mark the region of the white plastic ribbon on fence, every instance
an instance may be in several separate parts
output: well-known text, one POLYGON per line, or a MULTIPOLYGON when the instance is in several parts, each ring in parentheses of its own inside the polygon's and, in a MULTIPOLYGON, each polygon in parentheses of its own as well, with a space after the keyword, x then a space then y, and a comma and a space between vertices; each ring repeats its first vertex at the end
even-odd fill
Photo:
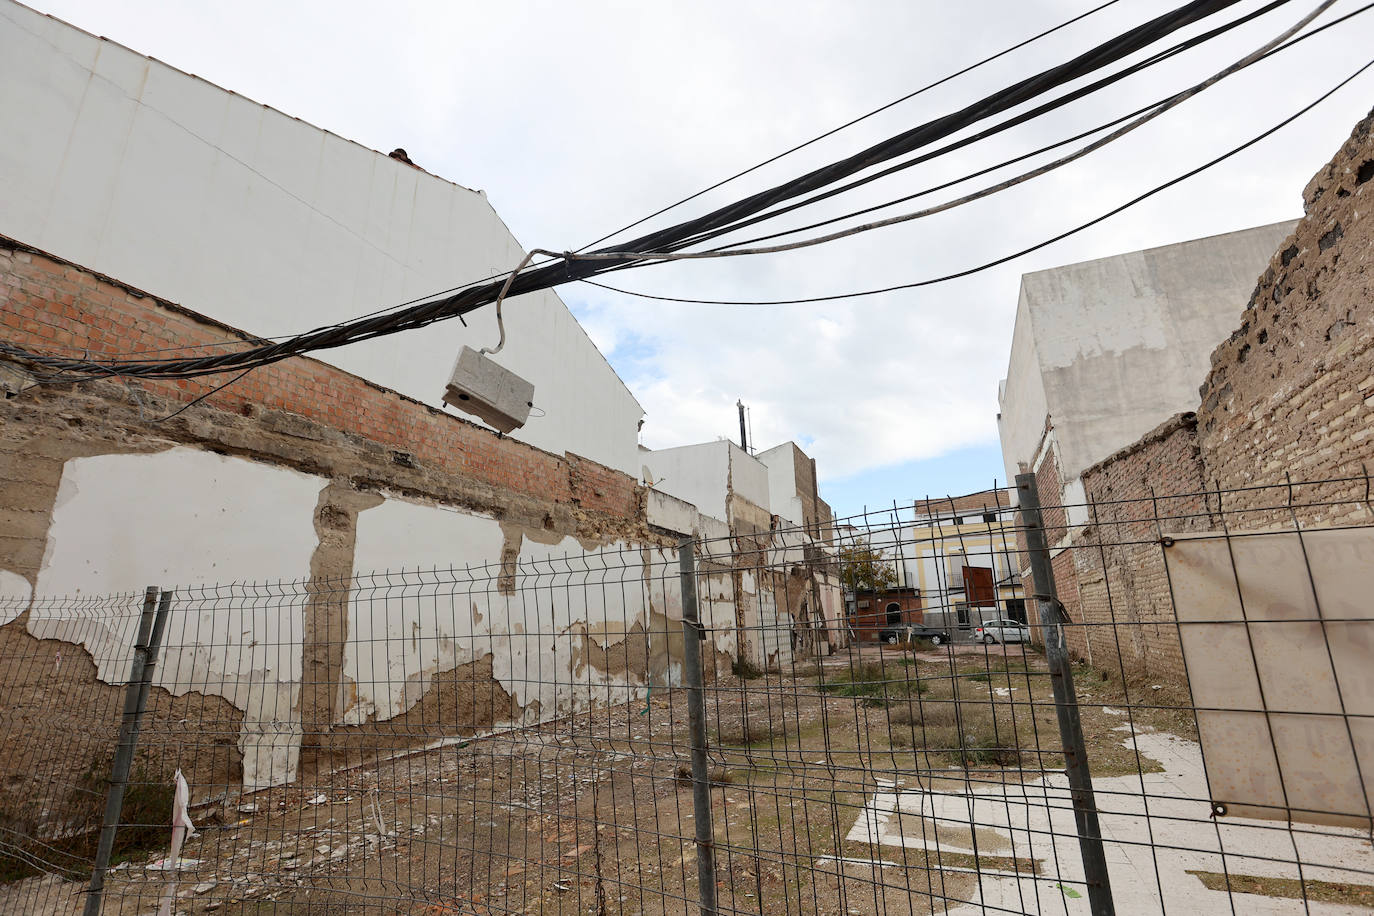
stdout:
POLYGON ((184 840, 195 832, 189 813, 189 788, 179 767, 175 772, 171 843, 165 866, 171 874, 164 891, 158 916, 171 916, 173 904, 175 899, 180 861, 179 856, 184 840))

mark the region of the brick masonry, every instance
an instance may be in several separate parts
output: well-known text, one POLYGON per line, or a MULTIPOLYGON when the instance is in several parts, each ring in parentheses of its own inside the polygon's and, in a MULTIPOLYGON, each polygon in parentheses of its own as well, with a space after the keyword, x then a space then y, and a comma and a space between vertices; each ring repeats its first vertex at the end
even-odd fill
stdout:
POLYGON ((1170 419, 1137 442, 1084 471, 1083 479, 1090 506, 1089 524, 1074 536, 1071 573, 1080 597, 1080 637, 1075 648, 1078 654, 1104 670, 1126 671, 1161 679, 1183 676, 1183 666, 1161 539, 1165 533, 1211 529, 1213 518, 1196 435, 1196 414, 1186 413, 1170 419))
MULTIPOLYGON (((356 571, 352 569, 358 512, 382 502, 383 493, 449 506, 499 520, 512 557, 524 537, 547 543, 569 535, 588 546, 620 541, 665 545, 671 542, 649 528, 635 479, 577 455, 556 455, 499 435, 319 361, 297 358, 261 368, 217 391, 227 379, 31 384, 34 377, 0 359, 0 568, 36 584, 66 460, 115 453, 154 453, 177 445, 283 466, 326 478, 313 518, 319 541, 312 558, 302 647, 301 766, 305 773, 351 761, 359 741, 383 750, 388 746, 337 726, 348 620, 348 593, 330 585, 356 571)), ((221 352, 258 341, 238 330, 14 241, 0 239, 0 338, 39 353, 151 357, 221 352)), ((202 796, 210 786, 236 786, 244 772, 243 755, 235 744, 244 713, 208 693, 174 697, 158 688, 149 699, 157 725, 145 728, 150 748, 175 739, 162 720, 227 723, 215 729, 214 753, 202 754, 190 774, 202 796)), ((42 717, 50 694, 35 693, 27 670, 46 671, 54 650, 28 633, 24 615, 0 628, 17 716, 42 717)), ((493 709, 510 700, 493 679, 490 660, 442 674, 408 714, 411 720, 439 701, 440 691, 464 687, 493 709)), ((71 757, 64 742, 43 742, 40 757, 24 763, 69 780, 92 762, 71 757)), ((80 653, 63 667, 63 689, 106 697, 116 688, 94 683, 80 653)), ((103 736, 96 749, 108 753, 108 721, 96 717, 82 726, 103 736)), ((462 709, 461 698, 442 694, 448 709, 462 709)))
MULTIPOLYGON (((1184 675, 1161 540, 1169 534, 1220 529, 1223 509, 1230 529, 1257 529, 1287 524, 1367 523, 1374 520, 1366 499, 1374 429, 1374 223, 1367 214, 1374 201, 1374 116, 1357 123, 1350 138, 1304 190, 1305 216, 1262 273, 1236 331, 1214 351, 1197 412, 1179 415, 1082 474, 1091 517, 1055 562, 1056 581, 1070 616, 1087 624, 1068 636, 1074 652, 1097 667, 1161 680, 1184 675)), ((1037 475, 1042 494, 1060 492, 1052 460, 1045 461, 1037 475)), ((1047 527, 1064 520, 1048 509, 1047 527)))
MULTIPOLYGON (((1362 120, 1334 158, 1310 182, 1304 192, 1305 216, 1260 277, 1238 329, 1212 354, 1212 368, 1200 392, 1198 439, 1208 476, 1224 489, 1284 483, 1286 473, 1298 481, 1362 476, 1374 446, 1374 219, 1374 116, 1362 120)), ((1364 493, 1363 479, 1300 494, 1303 501, 1364 493)), ((1309 521, 1330 521, 1339 516, 1365 513, 1360 502, 1307 512, 1309 521)), ((1246 507, 1274 504, 1276 493, 1260 490, 1231 497, 1246 507)), ((1273 520, 1258 512, 1245 524, 1257 527, 1273 520)))
MULTIPOLYGON (((6 393, 0 449, 0 511, 10 523, 0 543, 0 565, 33 581, 42 555, 42 542, 63 460, 79 455, 156 450, 175 444, 190 444, 288 466, 341 481, 354 490, 387 491, 470 508, 547 531, 595 540, 644 533, 641 490, 630 476, 575 455, 556 455, 508 438, 316 360, 296 358, 258 369, 217 392, 225 377, 180 381, 138 381, 28 387, 6 393)), ((243 332, 11 240, 0 239, 0 334, 20 347, 53 354, 121 357, 211 354, 258 341, 243 332)))

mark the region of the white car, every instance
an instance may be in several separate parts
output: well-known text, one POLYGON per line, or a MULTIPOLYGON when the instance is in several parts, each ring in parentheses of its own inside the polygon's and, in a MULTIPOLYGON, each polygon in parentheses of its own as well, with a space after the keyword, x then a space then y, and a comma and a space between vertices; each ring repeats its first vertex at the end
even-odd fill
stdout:
POLYGON ((1030 631, 1026 625, 1013 620, 1005 619, 999 619, 985 622, 974 630, 974 638, 986 644, 999 643, 1028 643, 1030 639, 1030 631))

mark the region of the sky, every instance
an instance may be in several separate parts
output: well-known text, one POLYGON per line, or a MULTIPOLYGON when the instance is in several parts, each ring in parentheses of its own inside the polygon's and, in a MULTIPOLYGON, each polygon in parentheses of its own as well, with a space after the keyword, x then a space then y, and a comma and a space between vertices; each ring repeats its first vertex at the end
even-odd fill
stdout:
MULTIPOLYGON (((417 165, 482 191, 524 246, 563 250, 581 247, 696 192, 1096 6, 1100 0, 969 0, 960 3, 860 2, 529 3, 303 2, 168 3, 163 0, 30 0, 33 7, 384 153, 402 146, 417 165)), ((1337 149, 1374 99, 1373 69, 1300 120, 1223 164, 1077 235, 984 272, 922 288, 811 305, 725 306, 661 303, 574 283, 559 292, 647 411, 641 442, 652 449, 739 435, 735 401, 748 404, 755 441, 763 448, 792 438, 817 459, 822 494, 842 516, 869 507, 982 489, 1006 478, 996 429, 998 382, 1006 372, 1020 277, 1026 272, 1298 217, 1303 186, 1337 149)), ((656 295, 751 300, 827 295, 907 283, 964 270, 1056 236, 1243 142, 1296 112, 1366 62, 1374 43, 1374 11, 1234 75, 1108 147, 1010 191, 924 219, 791 253, 660 265, 615 275, 613 284, 656 295)), ((1291 2, 1223 36, 1052 114, 806 210, 806 223, 911 194, 1104 123, 1211 75, 1283 31, 1316 5, 1291 2)), ((783 181, 976 100, 1180 4, 1121 0, 1069 27, 876 115, 645 223, 637 231, 662 227, 783 181)), ((881 215, 942 201, 1013 173, 1005 170, 881 215)), ((1339 0, 1320 22, 1355 10, 1357 0, 1339 0)))

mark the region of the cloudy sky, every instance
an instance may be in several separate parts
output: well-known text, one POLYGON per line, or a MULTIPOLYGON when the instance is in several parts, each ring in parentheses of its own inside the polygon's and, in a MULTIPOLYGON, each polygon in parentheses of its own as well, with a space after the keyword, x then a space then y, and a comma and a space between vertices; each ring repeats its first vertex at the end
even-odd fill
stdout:
MULTIPOLYGON (((32 6, 380 151, 403 147, 425 169, 485 192, 525 246, 572 249, 1099 4, 1100 0, 970 0, 966 2, 404 3, 118 0, 31 0, 32 6)), ((647 410, 643 444, 660 447, 737 435, 736 399, 750 405, 754 438, 763 446, 794 438, 819 460, 823 492, 840 511, 980 489, 1005 476, 997 443, 997 383, 1005 372, 1021 273, 1296 217, 1302 188, 1374 102, 1374 69, 1296 123, 1227 163, 1077 236, 987 272, 935 286, 819 305, 744 307, 664 304, 573 284, 561 293, 647 410)), ((1298 110, 1366 62, 1374 45, 1374 10, 1229 79, 1110 147, 1015 190, 927 219, 796 253, 652 267, 615 276, 616 285, 654 294, 726 299, 797 298, 907 283, 972 267, 1061 233, 1247 140, 1298 110)), ((1301 0, 1046 118, 809 210, 807 222, 918 191, 1093 127, 1208 76, 1285 29, 1316 4, 1301 0)), ((778 182, 968 103, 1177 5, 1149 0, 1119 0, 1071 27, 893 108, 650 222, 658 227, 778 182)), ((1340 0, 1321 22, 1358 8, 1358 0, 1340 0)))

